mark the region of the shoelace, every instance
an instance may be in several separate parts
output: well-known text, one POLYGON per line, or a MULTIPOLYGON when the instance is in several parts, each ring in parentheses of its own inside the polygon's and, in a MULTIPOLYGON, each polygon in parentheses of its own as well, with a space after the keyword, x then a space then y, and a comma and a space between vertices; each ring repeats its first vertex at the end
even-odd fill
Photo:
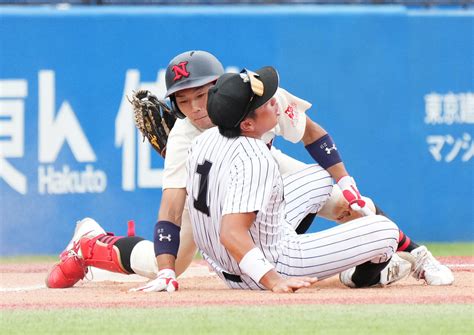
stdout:
POLYGON ((92 271, 90 271, 91 267, 89 266, 88 265, 85 269, 85 273, 84 278, 85 279, 89 281, 92 281, 94 279, 94 275, 92 271))
POLYGON ((77 250, 73 249, 65 250, 59 255, 59 257, 62 261, 63 260, 70 257, 82 257, 78 255, 77 250))
POLYGON ((421 256, 417 257, 417 261, 415 267, 415 275, 416 273, 418 279, 420 279, 424 277, 424 272, 427 270, 438 270, 438 267, 440 263, 432 256, 431 252, 425 250, 421 256))
MULTIPOLYGON (((88 233, 83 234, 77 241, 73 239, 72 241, 72 245, 71 249, 67 249, 65 250, 61 253, 59 259, 60 257, 61 262, 63 262, 68 258, 73 258, 75 257, 81 260, 83 260, 83 258, 78 252, 80 248, 80 239, 84 236, 91 232, 86 232, 88 233)), ((90 270, 89 266, 85 267, 84 268, 84 275, 85 279, 89 280, 93 280, 93 275, 90 270), (91 278, 88 278, 87 275, 89 273, 91 274, 91 278)))
MULTIPOLYGON (((68 250, 66 250, 61 253, 60 256, 60 262, 62 263, 66 262, 67 259, 72 258, 76 258, 77 263, 78 262, 82 262, 80 263, 83 264, 82 257, 78 255, 76 251, 72 249, 68 250)), ((89 269, 89 267, 83 267, 84 277, 86 277, 88 280, 87 276, 87 273, 90 272, 89 269)))

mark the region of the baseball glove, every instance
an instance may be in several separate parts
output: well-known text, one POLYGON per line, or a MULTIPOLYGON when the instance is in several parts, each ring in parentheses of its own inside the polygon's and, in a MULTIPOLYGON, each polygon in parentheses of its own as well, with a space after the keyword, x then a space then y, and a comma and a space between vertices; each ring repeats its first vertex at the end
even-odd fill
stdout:
POLYGON ((144 141, 146 137, 154 149, 164 158, 166 154, 166 146, 169 132, 174 125, 176 118, 169 108, 166 103, 160 100, 148 90, 140 90, 133 93, 132 98, 127 100, 132 104, 133 108, 135 124, 142 134, 144 141))

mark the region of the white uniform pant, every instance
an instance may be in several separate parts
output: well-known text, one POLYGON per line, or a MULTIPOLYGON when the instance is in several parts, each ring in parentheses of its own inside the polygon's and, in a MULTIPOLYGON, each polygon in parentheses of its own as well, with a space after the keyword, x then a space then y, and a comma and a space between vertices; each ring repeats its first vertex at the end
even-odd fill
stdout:
MULTIPOLYGON (((316 277, 320 280, 333 276, 345 270, 369 261, 379 263, 389 260, 397 248, 399 236, 399 230, 396 224, 384 216, 374 215, 356 219, 343 225, 315 233, 298 235, 292 230, 280 241, 277 248, 278 256, 276 260, 273 254, 262 250, 267 259, 274 264, 277 271, 283 276, 309 276, 316 277)), ((287 174, 283 176, 286 207, 285 206, 286 220, 293 228, 297 227, 303 218, 310 213, 315 213, 323 207, 332 190, 332 180, 324 169, 317 165, 307 165, 305 168, 295 173, 287 174), (308 174, 313 176, 310 182, 304 176, 308 174)), ((218 273, 231 288, 252 289, 263 289, 264 287, 245 275, 240 276, 243 282, 237 282, 228 280, 218 273)))
MULTIPOLYGON (((322 280, 369 261, 376 263, 388 261, 396 250, 399 236, 398 226, 386 217, 377 215, 360 218, 336 227, 316 233, 289 236, 281 242, 279 250, 279 258, 273 263, 277 272, 286 277, 311 276, 322 280)), ((217 272, 230 288, 260 290, 265 288, 260 284, 255 282, 247 275, 240 275, 242 282, 230 281, 223 277, 222 273, 217 272)), ((270 256, 266 255, 267 259, 271 260, 270 256)))
POLYGON ((397 248, 399 235, 399 230, 396 224, 384 216, 377 215, 360 218, 339 226, 316 233, 290 236, 282 244, 281 254, 276 264, 276 270, 284 276, 314 276, 321 280, 368 261, 375 263, 380 263, 388 261, 397 248))

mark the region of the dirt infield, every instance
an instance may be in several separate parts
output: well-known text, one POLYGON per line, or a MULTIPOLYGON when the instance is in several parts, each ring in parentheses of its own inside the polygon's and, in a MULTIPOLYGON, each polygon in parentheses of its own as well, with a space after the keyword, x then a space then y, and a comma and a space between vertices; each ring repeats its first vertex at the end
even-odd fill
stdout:
POLYGON ((444 257, 439 260, 452 268, 455 275, 455 283, 448 287, 430 287, 410 277, 389 287, 364 289, 349 289, 342 285, 336 277, 319 282, 309 289, 304 289, 292 294, 275 294, 264 292, 230 290, 200 262, 194 262, 180 281, 180 291, 173 293, 153 293, 129 292, 130 289, 138 286, 146 280, 136 275, 130 276, 115 275, 99 271, 94 272, 93 280, 83 280, 70 289, 47 289, 44 285, 44 278, 52 263, 30 264, 0 264, 0 309, 43 309, 66 308, 96 308, 141 307, 145 308, 198 306, 207 305, 261 305, 316 304, 394 304, 398 303, 421 304, 474 303, 474 257, 444 257))

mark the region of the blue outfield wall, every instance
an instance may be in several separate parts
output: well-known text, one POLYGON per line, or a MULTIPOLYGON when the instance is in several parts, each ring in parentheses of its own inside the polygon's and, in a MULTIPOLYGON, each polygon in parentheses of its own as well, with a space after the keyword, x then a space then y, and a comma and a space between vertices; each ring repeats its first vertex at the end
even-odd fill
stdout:
MULTIPOLYGON (((275 6, 215 6, 211 7, 114 7, 55 9, 51 7, 0 7, 0 186, 1 234, 0 255, 59 253, 70 238, 76 221, 85 216, 94 217, 109 231, 124 235, 128 219, 136 220, 138 234, 150 239, 161 197, 161 175, 163 162, 137 134, 125 95, 139 88, 151 88, 161 97, 164 92, 164 68, 174 55, 189 49, 205 49, 217 55, 229 70, 273 65, 279 70, 283 87, 314 104, 309 114, 333 135, 349 170, 356 179, 362 193, 372 197, 413 239, 427 241, 474 241, 473 201, 474 123, 474 10, 409 10, 400 6, 375 7, 275 6)), ((302 145, 292 145, 279 138, 275 145, 307 163, 312 161, 302 145)), ((321 220, 312 225, 312 231, 329 227, 330 223, 321 220)))

